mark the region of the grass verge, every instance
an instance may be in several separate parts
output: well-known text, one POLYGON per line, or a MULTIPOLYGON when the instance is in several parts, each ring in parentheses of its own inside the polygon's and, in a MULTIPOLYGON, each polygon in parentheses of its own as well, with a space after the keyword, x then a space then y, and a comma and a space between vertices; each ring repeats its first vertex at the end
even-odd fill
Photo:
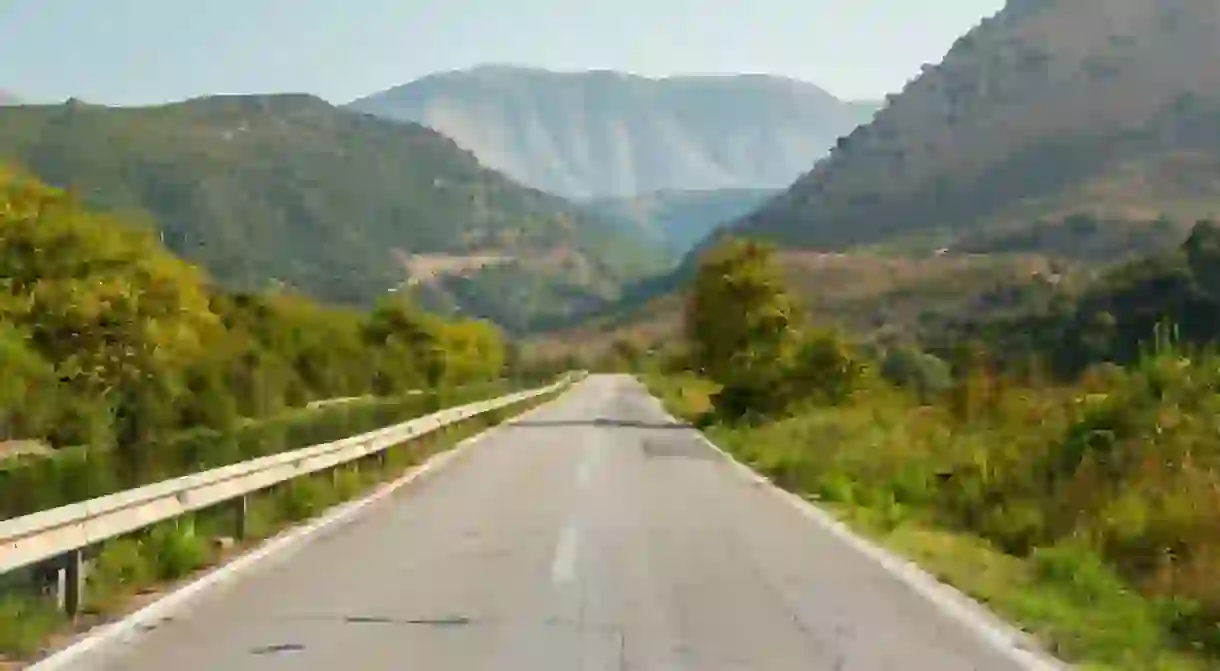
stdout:
MULTIPOLYGON (((1037 549, 1025 556, 1007 553, 982 537, 941 524, 933 510, 918 504, 919 496, 895 496, 891 487, 842 476, 848 471, 809 463, 822 455, 814 451, 821 441, 836 441, 837 450, 821 450, 827 459, 869 453, 862 441, 876 440, 875 432, 893 429, 877 423, 875 408, 825 408, 812 410, 792 420, 755 427, 732 428, 707 422, 716 386, 698 377, 652 375, 644 378, 651 392, 661 399, 671 414, 703 427, 708 436, 729 453, 781 486, 821 506, 864 536, 913 561, 933 575, 989 607, 993 612, 1033 635, 1049 652, 1084 669, 1116 671, 1190 671, 1220 668, 1220 660, 1202 648, 1184 645, 1173 624, 1182 620, 1181 604, 1157 601, 1140 595, 1091 549, 1070 544, 1037 549)), ((877 480, 893 477, 885 468, 877 468, 877 480)))

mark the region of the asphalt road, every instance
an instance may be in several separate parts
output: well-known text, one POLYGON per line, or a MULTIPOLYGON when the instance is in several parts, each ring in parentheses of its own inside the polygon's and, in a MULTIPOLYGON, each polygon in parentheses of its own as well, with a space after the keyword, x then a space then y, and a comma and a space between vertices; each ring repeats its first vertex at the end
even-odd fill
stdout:
POLYGON ((690 430, 670 424, 655 402, 631 378, 593 377, 558 401, 515 425, 501 428, 432 478, 401 491, 349 525, 327 532, 300 550, 196 601, 184 612, 76 668, 149 671, 378 670, 678 671, 1007 670, 1019 668, 901 582, 764 488, 741 477, 721 455, 699 442, 690 430))

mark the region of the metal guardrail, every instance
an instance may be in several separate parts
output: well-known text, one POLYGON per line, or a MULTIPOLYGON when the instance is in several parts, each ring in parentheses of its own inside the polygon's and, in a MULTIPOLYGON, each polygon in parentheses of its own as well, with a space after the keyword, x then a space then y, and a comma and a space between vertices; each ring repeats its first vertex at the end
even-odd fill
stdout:
MULTIPOLYGON (((357 402, 378 399, 376 395, 369 394, 358 396, 329 398, 311 401, 304 406, 309 409, 316 409, 357 402)), ((450 389, 453 393, 498 383, 510 382, 509 380, 503 378, 493 381, 456 386, 450 389)), ((401 393, 400 395, 414 396, 426 393, 425 389, 412 389, 401 393)))
POLYGON ((550 386, 451 408, 366 434, 234 464, 0 522, 0 574, 63 557, 66 587, 63 606, 71 613, 79 607, 82 576, 82 550, 97 543, 161 522, 229 501, 236 501, 238 514, 237 537, 244 535, 247 496, 280 483, 340 466, 375 454, 383 454, 386 449, 479 415, 556 391, 583 376, 571 373, 550 386))

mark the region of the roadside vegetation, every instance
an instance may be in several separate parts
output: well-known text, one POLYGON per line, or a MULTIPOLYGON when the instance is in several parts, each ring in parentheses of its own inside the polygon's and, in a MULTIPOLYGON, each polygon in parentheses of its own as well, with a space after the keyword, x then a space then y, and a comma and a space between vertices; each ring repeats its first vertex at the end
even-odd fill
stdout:
MULTIPOLYGON (((496 328, 483 321, 443 319, 419 310, 402 296, 385 300, 369 313, 329 306, 289 293, 233 293, 220 288, 196 268, 167 252, 149 232, 122 220, 89 212, 72 195, 45 186, 19 173, 0 169, 0 454, 0 520, 198 471, 373 430, 450 406, 496 396, 549 379, 554 370, 523 370, 517 353, 496 328), (38 446, 20 456, 10 456, 10 446, 38 446)), ((93 547, 85 615, 68 624, 37 586, 46 583, 31 572, 0 577, 0 655, 30 656, 51 641, 48 636, 73 631, 129 606, 133 597, 219 562, 235 549, 233 512, 220 507, 93 547)), ((247 540, 257 540, 361 492, 502 415, 494 415, 394 449, 387 459, 344 472, 300 479, 253 497, 247 540)))
POLYGON ((941 342, 938 357, 911 343, 883 348, 858 348, 844 335, 808 322, 766 245, 733 239, 706 253, 689 292, 685 316, 686 339, 640 361, 653 390, 678 414, 702 427, 723 447, 783 487, 807 497, 986 604, 1037 637, 1053 655, 1097 669, 1203 669, 1220 665, 1220 399, 1220 357, 1205 346, 1220 332, 1196 311, 1220 292, 1212 269, 1220 266, 1216 228, 1202 223, 1181 250, 1107 273, 1079 302, 974 332, 954 343, 941 342), (1190 323, 1181 330, 1159 325, 1168 319, 1190 323))
POLYGON ((384 460, 371 457, 333 471, 300 478, 249 497, 245 538, 236 538, 236 509, 224 504, 167 522, 104 543, 92 549, 82 614, 72 621, 60 612, 51 596, 31 588, 27 575, 0 576, 0 670, 37 657, 78 633, 143 606, 182 581, 196 577, 289 528, 321 514, 334 505, 359 497, 401 476, 430 457, 453 447, 460 441, 521 412, 551 400, 561 391, 462 422, 387 450, 384 460))
POLYGON ((11 172, 0 172, 0 378, 0 451, 6 445, 35 443, 46 448, 38 455, 0 461, 0 518, 161 478, 378 428, 452 403, 503 392, 506 378, 533 377, 513 367, 512 353, 497 329, 483 321, 441 319, 416 309, 405 299, 386 299, 370 314, 322 305, 294 294, 233 294, 220 289, 197 269, 166 252, 151 234, 121 221, 84 210, 72 196, 11 172), (308 409, 310 402, 353 397, 353 402, 308 409))

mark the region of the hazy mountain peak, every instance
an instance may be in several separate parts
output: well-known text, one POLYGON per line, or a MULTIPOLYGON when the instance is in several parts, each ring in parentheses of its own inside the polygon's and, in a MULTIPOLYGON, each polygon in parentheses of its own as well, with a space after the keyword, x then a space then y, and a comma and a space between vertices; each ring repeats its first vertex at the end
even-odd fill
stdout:
POLYGON ((658 191, 733 188, 783 188, 828 150, 834 140, 872 115, 873 107, 843 102, 812 84, 766 75, 685 75, 655 79, 615 71, 559 72, 515 66, 487 65, 465 70, 435 74, 351 103, 355 109, 397 120, 414 121, 438 130, 475 154, 484 163, 534 187, 571 197, 628 196, 658 191))

